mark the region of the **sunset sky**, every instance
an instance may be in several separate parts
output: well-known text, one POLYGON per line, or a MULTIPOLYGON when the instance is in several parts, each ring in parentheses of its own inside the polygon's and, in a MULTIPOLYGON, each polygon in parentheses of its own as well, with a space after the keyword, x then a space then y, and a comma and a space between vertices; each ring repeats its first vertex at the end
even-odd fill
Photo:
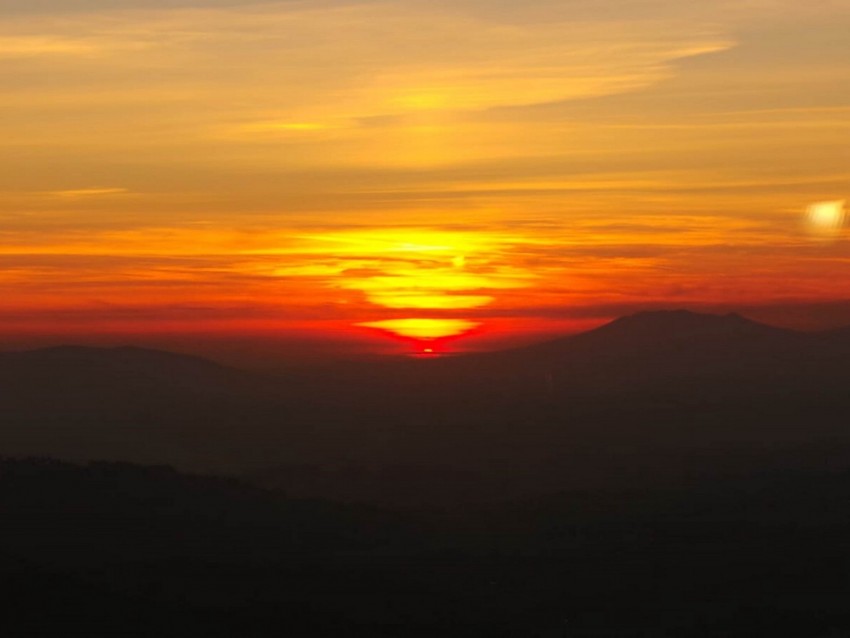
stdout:
POLYGON ((740 312, 774 323, 812 328, 850 324, 850 223, 845 221, 850 176, 850 0, 439 0, 256 2, 233 0, 0 0, 0 348, 36 343, 165 337, 271 338, 375 351, 402 347, 387 334, 457 350, 499 347, 545 335, 579 330, 623 314, 653 307, 740 312))

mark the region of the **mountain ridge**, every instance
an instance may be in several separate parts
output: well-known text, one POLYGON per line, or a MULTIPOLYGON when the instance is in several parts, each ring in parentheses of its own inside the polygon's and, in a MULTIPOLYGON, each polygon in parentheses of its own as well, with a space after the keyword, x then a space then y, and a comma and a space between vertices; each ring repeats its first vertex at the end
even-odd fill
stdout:
MULTIPOLYGON (((647 338, 672 340, 722 335, 761 336, 783 336, 800 340, 811 340, 812 336, 827 340, 850 338, 850 326, 820 331, 803 331, 780 327, 753 320, 737 312, 721 314, 695 312, 684 309, 643 311, 619 317, 590 330, 551 338, 525 345, 482 352, 460 353, 442 360, 456 360, 556 349, 566 345, 604 338, 622 341, 638 338, 647 338)), ((0 360, 11 357, 97 357, 104 359, 113 354, 127 361, 149 361, 156 357, 176 362, 191 363, 222 369, 241 370, 242 368, 221 363, 202 354, 177 352, 169 350, 132 345, 108 346, 93 346, 69 344, 21 350, 0 350, 0 360)))
POLYGON ((151 348, 132 345, 110 346, 91 346, 71 344, 58 345, 22 350, 10 350, 0 351, 0 358, 43 357, 67 358, 80 357, 99 357, 103 358, 109 355, 116 355, 127 360, 150 360, 157 357, 171 361, 191 362, 208 366, 223 368, 228 367, 201 355, 182 353, 156 348, 151 348))
MULTIPOLYGON (((428 360, 402 359, 379 366, 369 363, 273 376, 211 366, 190 358, 188 367, 175 366, 171 356, 153 352, 154 372, 107 366, 53 365, 50 356, 21 354, 36 361, 28 367, 0 356, 0 444, 7 453, 61 455, 67 459, 110 458, 140 462, 164 462, 191 469, 233 469, 241 473, 268 467, 316 467, 299 475, 305 492, 323 489, 328 467, 367 468, 344 481, 361 481, 364 493, 383 491, 381 467, 424 467, 414 482, 426 486, 431 465, 470 471, 487 494, 580 482, 613 481, 628 471, 632 478, 689 471, 695 462, 687 458, 687 449, 706 449, 712 464, 728 464, 730 447, 740 446, 752 464, 776 455, 769 448, 798 450, 800 442, 834 438, 844 442, 850 406, 845 388, 850 377, 846 352, 822 336, 765 326, 736 315, 706 316, 684 311, 626 317, 590 332, 520 350, 428 360), (501 484, 508 473, 513 477, 509 487, 501 484)), ((147 360, 149 352, 101 349, 92 358, 147 360)), ((91 359, 91 351, 71 348, 62 351, 91 359)), ((841 456, 842 443, 822 448, 841 456)))

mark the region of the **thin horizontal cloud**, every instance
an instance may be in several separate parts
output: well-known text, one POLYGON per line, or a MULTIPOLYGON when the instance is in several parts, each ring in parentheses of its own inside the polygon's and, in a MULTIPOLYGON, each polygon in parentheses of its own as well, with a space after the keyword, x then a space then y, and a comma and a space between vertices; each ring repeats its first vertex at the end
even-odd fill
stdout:
POLYGON ((85 40, 59 36, 0 36, 0 60, 47 56, 89 56, 101 50, 97 44, 85 40))
POLYGON ((129 190, 125 188, 110 187, 104 188, 87 188, 53 191, 47 192, 48 196, 71 199, 75 199, 97 197, 104 197, 130 194, 129 190))
MULTIPOLYGON (((275 108, 273 88, 283 82, 287 90, 286 101, 277 105, 283 115, 328 114, 327 98, 335 96, 333 118, 344 112, 359 117, 411 112, 485 108, 505 104, 526 104, 632 90, 664 78, 666 65, 674 60, 729 48, 729 42, 704 25, 682 25, 674 32, 663 23, 591 22, 580 23, 564 20, 548 25, 506 27, 490 20, 414 4, 359 4, 305 9, 301 4, 276 3, 244 10, 199 10, 102 19, 86 22, 79 19, 14 21, 0 31, 0 52, 3 39, 29 38, 28 43, 80 41, 87 46, 128 48, 144 46, 147 59, 177 69, 189 59, 199 81, 208 70, 215 70, 215 89, 226 83, 238 91, 255 91, 264 85, 246 86, 243 69, 250 67, 252 81, 259 75, 278 79, 264 91, 269 113, 275 108), (223 52, 235 63, 233 72, 216 64, 223 52), (334 75, 326 75, 319 65, 334 59, 334 75)), ((138 62, 131 50, 105 61, 105 67, 138 62)), ((309 118, 296 117, 285 121, 313 123, 309 118)))
MULTIPOLYGON (((0 0, 0 13, 11 16, 30 14, 57 14, 82 12, 86 13, 109 12, 128 10, 168 10, 188 8, 233 7, 269 3, 269 0, 213 0, 29 0, 22 2, 15 0, 0 0)), ((271 0, 279 4, 284 4, 295 0, 271 0)))

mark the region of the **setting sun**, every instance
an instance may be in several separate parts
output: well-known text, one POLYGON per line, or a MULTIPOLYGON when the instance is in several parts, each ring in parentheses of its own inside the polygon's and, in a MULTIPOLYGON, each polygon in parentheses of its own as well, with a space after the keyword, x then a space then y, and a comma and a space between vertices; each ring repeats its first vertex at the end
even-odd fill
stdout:
POLYGON ((0 0, 0 564, 2 599, 13 602, 0 636, 279 637, 621 637, 629 636, 850 638, 850 391, 850 0, 0 0))
POLYGON ((428 341, 460 336, 471 331, 479 326, 478 322, 455 319, 430 319, 413 318, 409 319, 398 319, 361 323, 361 326, 389 332, 399 336, 417 340, 428 341))
POLYGON ((846 141, 850 104, 841 88, 847 81, 846 11, 787 4, 779 12, 757 2, 731 8, 706 2, 639 3, 616 12, 587 3, 521 3, 497 11, 484 1, 329 4, 128 0, 45 1, 6 11, 0 27, 0 82, 5 83, 0 185, 1 338, 61 341, 60 334, 217 334, 226 339, 278 333, 300 344, 304 331, 366 350, 383 348, 381 333, 362 325, 421 319, 477 323, 490 339, 497 324, 513 326, 507 340, 602 322, 620 314, 673 304, 696 309, 763 308, 763 316, 786 320, 788 302, 817 310, 816 325, 839 325, 850 280, 848 260, 846 141))

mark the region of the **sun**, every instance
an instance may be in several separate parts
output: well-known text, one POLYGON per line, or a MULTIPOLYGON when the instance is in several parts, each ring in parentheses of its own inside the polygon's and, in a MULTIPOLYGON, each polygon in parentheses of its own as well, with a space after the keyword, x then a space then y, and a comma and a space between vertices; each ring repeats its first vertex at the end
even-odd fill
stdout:
POLYGON ((438 356, 450 351, 448 344, 453 340, 465 337, 478 330, 482 324, 478 322, 460 319, 415 318, 411 319, 395 319, 361 323, 359 326, 377 330, 404 343, 407 347, 408 352, 416 356, 438 356))
POLYGON ((480 327, 482 323, 463 318, 467 313, 493 304, 500 293, 533 285, 535 275, 521 265, 511 263, 510 252, 527 239, 511 233, 417 227, 403 228, 363 229, 310 234, 302 236, 305 251, 321 256, 322 262, 314 272, 321 274, 327 270, 326 285, 351 297, 372 307, 370 314, 374 316, 377 309, 391 310, 393 315, 405 317, 361 322, 353 325, 378 330, 388 336, 407 342, 420 354, 437 355, 444 351, 444 341, 465 336, 480 327))
POLYGON ((362 323, 357 325, 392 333, 405 338, 423 341, 441 339, 460 336, 466 334, 481 325, 477 322, 459 319, 417 318, 408 319, 392 319, 388 320, 362 323))

